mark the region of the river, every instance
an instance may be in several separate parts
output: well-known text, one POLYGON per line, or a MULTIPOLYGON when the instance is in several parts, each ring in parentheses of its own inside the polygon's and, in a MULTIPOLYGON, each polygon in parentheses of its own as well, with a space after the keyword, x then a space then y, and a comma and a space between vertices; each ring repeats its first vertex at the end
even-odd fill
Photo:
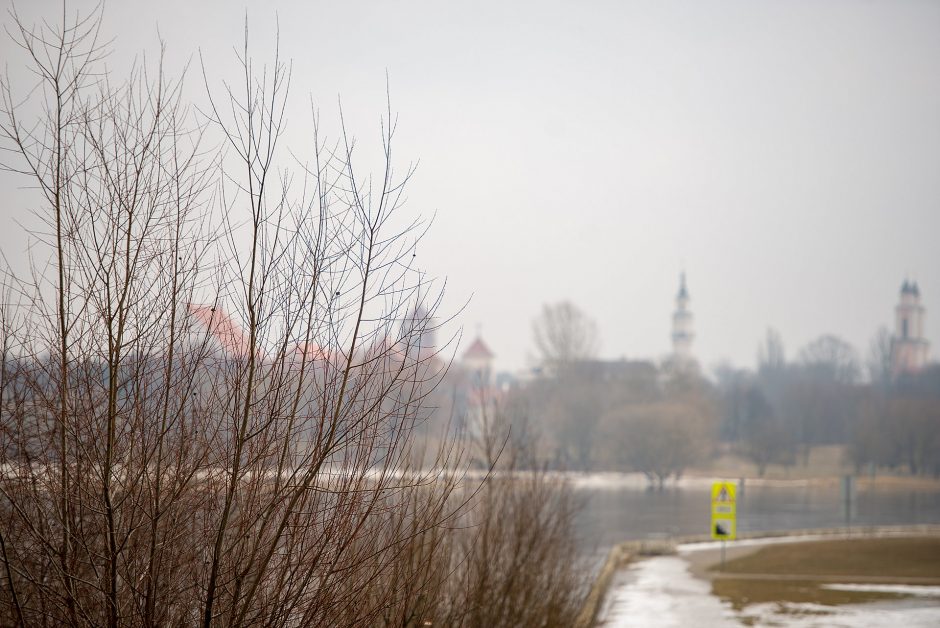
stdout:
MULTIPOLYGON (((700 536, 708 534, 711 478, 685 478, 678 482, 669 484, 661 491, 647 489, 645 479, 639 475, 601 474, 571 475, 577 497, 584 503, 577 521, 579 538, 587 556, 601 560, 613 545, 622 541, 658 537, 700 536)), ((826 528, 844 526, 847 520, 839 482, 781 481, 747 480, 738 495, 738 533, 826 528)), ((858 483, 849 523, 859 526, 940 523, 940 490, 900 488, 893 482, 858 483)))

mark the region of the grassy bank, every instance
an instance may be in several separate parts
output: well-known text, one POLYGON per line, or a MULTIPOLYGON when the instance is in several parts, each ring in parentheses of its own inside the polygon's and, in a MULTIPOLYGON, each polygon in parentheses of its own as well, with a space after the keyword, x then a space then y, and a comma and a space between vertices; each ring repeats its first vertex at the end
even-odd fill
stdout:
POLYGON ((869 468, 858 474, 854 466, 849 463, 844 444, 812 447, 805 461, 801 459, 789 466, 769 465, 761 476, 757 465, 737 453, 729 446, 723 446, 719 454, 700 466, 687 470, 684 475, 695 477, 743 478, 754 481, 795 481, 817 485, 838 485, 844 475, 854 475, 859 489, 871 489, 940 490, 940 478, 931 476, 913 476, 901 470, 878 469, 873 474, 869 468))
POLYGON ((751 553, 729 560, 719 573, 720 565, 712 565, 707 572, 712 579, 712 593, 731 603, 738 610, 755 603, 812 603, 834 605, 904 597, 899 593, 872 591, 848 591, 826 588, 827 584, 922 584, 940 585, 940 537, 904 537, 900 538, 880 538, 846 539, 791 543, 764 546, 751 553))

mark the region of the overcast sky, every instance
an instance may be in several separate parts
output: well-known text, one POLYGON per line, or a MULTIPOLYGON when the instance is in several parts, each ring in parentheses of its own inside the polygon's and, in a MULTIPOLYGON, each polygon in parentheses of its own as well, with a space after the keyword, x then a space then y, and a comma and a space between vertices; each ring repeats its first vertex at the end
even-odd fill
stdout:
MULTIPOLYGON (((569 299, 598 321, 602 357, 661 358, 670 350, 670 322, 680 270, 687 271, 697 338, 692 349, 706 368, 722 360, 753 367, 758 343, 769 325, 781 331, 789 356, 823 332, 841 335, 865 354, 878 325, 893 325, 893 309, 904 277, 917 278, 927 309, 926 329, 936 357, 940 341, 940 3, 936 1, 510 2, 207 2, 110 0, 103 31, 115 37, 115 70, 143 49, 153 56, 158 32, 168 45, 168 66, 172 72, 202 50, 211 72, 233 72, 247 8, 256 54, 266 56, 279 21, 282 54, 293 59, 293 106, 287 142, 302 151, 310 97, 329 118, 341 94, 347 123, 368 148, 378 137, 388 71, 393 107, 399 114, 398 162, 420 161, 406 211, 437 217, 418 255, 428 272, 447 278, 449 309, 471 299, 462 316, 465 349, 478 329, 497 356, 498 370, 522 368, 532 350, 531 323, 543 303, 569 299)), ((10 221, 28 209, 28 196, 9 192, 11 178, 4 177, 2 248, 7 257, 22 256, 24 241, 10 221)), ((58 2, 18 3, 30 19, 58 2)), ((0 55, 10 65, 13 51, 5 40, 0 55)), ((191 86, 198 101, 199 75, 191 71, 191 86)))

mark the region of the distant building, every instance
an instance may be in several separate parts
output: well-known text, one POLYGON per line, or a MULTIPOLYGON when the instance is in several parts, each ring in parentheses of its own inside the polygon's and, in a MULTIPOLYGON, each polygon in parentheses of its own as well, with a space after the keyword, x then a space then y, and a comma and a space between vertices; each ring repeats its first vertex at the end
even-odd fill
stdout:
POLYGON ((493 384, 493 364, 495 355, 479 335, 447 371, 441 386, 437 387, 438 393, 442 395, 435 403, 443 412, 442 416, 453 418, 455 428, 466 430, 469 435, 481 435, 488 409, 502 398, 504 390, 493 384))
POLYGON ((673 314, 672 333, 673 352, 669 361, 675 368, 682 368, 693 366, 695 362, 691 349, 694 338, 693 323, 693 316, 689 308, 690 296, 687 288, 685 272, 680 274, 680 285, 676 300, 676 308, 673 314))
MULTIPOLYGON (((205 342, 210 355, 220 358, 240 360, 247 360, 251 353, 249 336, 245 333, 240 324, 219 306, 190 303, 188 309, 190 315, 196 324, 191 330, 191 337, 189 341, 193 346, 198 347, 205 342)), ((266 358, 260 352, 259 357, 266 358)))
POLYGON ((891 361, 893 374, 896 376, 902 373, 915 373, 923 369, 927 362, 929 345, 924 336, 924 322, 925 310, 920 301, 920 292, 917 283, 905 280, 901 288, 899 302, 895 309, 896 317, 895 330, 891 345, 891 361))
POLYGON ((495 356, 479 335, 464 353, 461 360, 461 366, 471 374, 477 386, 488 386, 491 378, 493 360, 495 356))

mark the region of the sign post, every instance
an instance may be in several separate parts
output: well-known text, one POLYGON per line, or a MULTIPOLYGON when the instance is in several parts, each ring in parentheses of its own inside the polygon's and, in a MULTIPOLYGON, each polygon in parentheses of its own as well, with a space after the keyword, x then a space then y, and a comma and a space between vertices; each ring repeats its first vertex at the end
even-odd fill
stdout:
POLYGON ((722 540, 721 551, 721 569, 724 570, 725 554, 725 541, 736 539, 736 523, 737 487, 733 482, 713 482, 711 496, 711 535, 713 539, 722 540))

